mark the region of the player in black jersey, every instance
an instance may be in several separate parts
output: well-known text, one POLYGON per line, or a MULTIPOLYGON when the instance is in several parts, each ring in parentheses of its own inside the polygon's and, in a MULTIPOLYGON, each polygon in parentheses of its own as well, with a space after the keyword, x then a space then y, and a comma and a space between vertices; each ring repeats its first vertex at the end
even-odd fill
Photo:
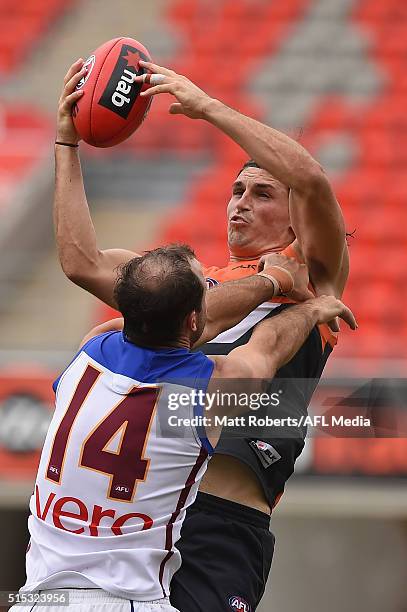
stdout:
MULTIPOLYGON (((232 264, 244 272, 241 266, 255 266, 262 255, 290 251, 293 256, 307 263, 315 293, 342 296, 348 274, 348 255, 343 217, 329 181, 322 168, 303 147, 282 133, 239 113, 210 97, 185 77, 150 63, 143 66, 159 76, 160 83, 149 90, 145 95, 170 94, 176 98, 170 108, 171 114, 183 114, 193 119, 202 119, 216 127, 242 147, 254 162, 242 169, 234 183, 228 209, 228 240, 232 264)), ((197 499, 184 524, 180 547, 183 563, 172 584, 172 604, 185 612, 223 612, 228 609, 254 612, 263 593, 273 553, 274 539, 268 528, 272 509, 281 494, 304 444, 305 431, 300 429, 289 437, 279 437, 273 430, 242 438, 223 436, 197 499)), ((117 266, 134 257, 135 253, 118 249, 103 251, 98 249, 84 191, 77 149, 62 146, 56 154, 55 218, 59 253, 62 266, 69 279, 114 307, 113 292, 117 266)), ((305 414, 311 394, 335 342, 335 336, 327 330, 315 328, 293 360, 278 374, 286 389, 284 410, 288 413, 305 414), (287 378, 308 379, 305 386, 288 383, 287 378)), ((73 126, 70 113, 79 66, 73 65, 67 75, 58 113, 57 140, 76 144, 79 138, 73 126)), ((289 306, 284 304, 255 313, 241 334, 238 329, 209 348, 227 352, 235 342, 246 342, 255 323, 289 306)), ((214 281, 222 282, 221 271, 217 270, 219 278, 210 276, 214 281)), ((248 267, 247 276, 256 271, 248 267)))

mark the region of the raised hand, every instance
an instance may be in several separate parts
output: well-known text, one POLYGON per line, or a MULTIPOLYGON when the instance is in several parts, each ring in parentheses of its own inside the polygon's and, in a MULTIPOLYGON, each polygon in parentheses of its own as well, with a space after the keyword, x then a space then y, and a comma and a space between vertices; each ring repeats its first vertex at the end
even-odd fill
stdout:
POLYGON ((81 97, 84 93, 82 89, 76 90, 76 86, 86 73, 86 69, 82 68, 84 63, 81 57, 70 67, 64 78, 64 84, 58 104, 57 121, 56 140, 72 144, 76 144, 80 141, 80 137, 74 125, 72 118, 72 110, 73 106, 81 97))
POLYGON ((170 105, 169 112, 172 114, 182 114, 193 119, 200 119, 204 118, 206 109, 212 100, 205 92, 184 76, 180 75, 173 71, 150 62, 140 60, 140 65, 150 73, 135 77, 135 82, 144 82, 150 84, 150 88, 140 93, 141 96, 152 96, 163 93, 168 93, 173 95, 178 100, 170 105))

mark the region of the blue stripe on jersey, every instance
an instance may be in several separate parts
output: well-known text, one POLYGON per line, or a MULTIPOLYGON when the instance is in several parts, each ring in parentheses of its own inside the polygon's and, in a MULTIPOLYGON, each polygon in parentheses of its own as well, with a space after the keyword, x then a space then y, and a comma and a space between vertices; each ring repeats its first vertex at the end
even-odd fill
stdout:
MULTIPOLYGON (((176 384, 182 384, 189 387, 205 391, 213 372, 214 363, 201 352, 192 352, 185 348, 167 349, 150 349, 138 346, 126 340, 122 331, 110 331, 90 339, 75 356, 71 363, 80 353, 84 352, 95 361, 113 373, 118 374, 146 383, 170 382, 176 384)), ((202 444, 209 454, 213 454, 213 448, 206 436, 204 429, 196 428, 202 444)), ((53 388, 55 392, 63 372, 53 383, 53 388)), ((203 414, 203 407, 198 407, 198 413, 203 414)))

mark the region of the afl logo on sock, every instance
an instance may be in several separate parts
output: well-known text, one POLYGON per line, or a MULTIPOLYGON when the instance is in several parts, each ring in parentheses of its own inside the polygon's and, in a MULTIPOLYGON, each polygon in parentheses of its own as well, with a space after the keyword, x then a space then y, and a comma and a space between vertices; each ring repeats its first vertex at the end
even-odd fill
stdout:
POLYGON ((231 609, 235 612, 239 611, 242 612, 251 612, 251 608, 249 604, 243 599, 239 596, 231 596, 229 599, 229 605, 231 609))

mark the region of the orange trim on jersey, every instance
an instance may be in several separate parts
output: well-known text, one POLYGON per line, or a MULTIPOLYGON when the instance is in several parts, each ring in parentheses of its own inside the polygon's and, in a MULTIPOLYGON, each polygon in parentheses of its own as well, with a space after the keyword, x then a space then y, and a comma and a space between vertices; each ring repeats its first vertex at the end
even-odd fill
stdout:
MULTIPOLYGON (((247 260, 231 261, 223 268, 202 266, 204 276, 211 278, 219 282, 224 282, 234 280, 238 280, 256 274, 257 270, 257 264, 259 259, 252 260, 247 260)), ((333 347, 337 344, 337 334, 331 330, 327 324, 323 324, 318 326, 322 342, 322 347, 323 351, 327 342, 333 347)), ((281 252, 281 254, 294 259, 300 263, 305 263, 291 244, 281 252)), ((296 303, 288 298, 282 296, 271 299, 271 302, 280 304, 287 303, 296 303)), ((314 287, 310 284, 309 289, 315 294, 314 287)))

